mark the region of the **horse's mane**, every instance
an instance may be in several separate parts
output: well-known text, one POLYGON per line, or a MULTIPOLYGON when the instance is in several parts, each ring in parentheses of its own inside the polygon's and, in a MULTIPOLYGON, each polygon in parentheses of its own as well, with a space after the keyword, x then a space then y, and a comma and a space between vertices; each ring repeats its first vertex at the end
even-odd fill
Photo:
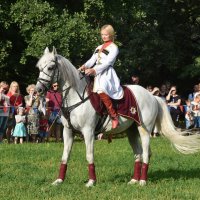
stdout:
POLYGON ((77 90, 78 90, 84 87, 83 83, 82 85, 81 83, 79 74, 78 70, 74 67, 70 61, 64 57, 60 55, 57 55, 58 61, 60 65, 59 64, 59 69, 61 77, 62 77, 63 81, 67 80, 67 81, 69 85, 77 90))
POLYGON ((72 87, 73 88, 77 91, 83 91, 85 86, 83 79, 81 81, 80 79, 79 72, 72 64, 69 60, 64 57, 60 55, 48 52, 46 53, 44 53, 44 54, 39 60, 36 66, 37 67, 41 70, 42 70, 42 66, 43 67, 50 61, 55 61, 55 58, 57 58, 58 66, 60 74, 61 81, 64 85, 67 84, 67 85, 72 87))

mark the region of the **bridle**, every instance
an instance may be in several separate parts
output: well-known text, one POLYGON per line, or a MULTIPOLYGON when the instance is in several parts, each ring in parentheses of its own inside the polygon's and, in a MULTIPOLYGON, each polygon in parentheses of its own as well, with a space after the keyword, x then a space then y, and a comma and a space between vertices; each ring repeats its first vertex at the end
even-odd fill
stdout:
MULTIPOLYGON (((65 114, 66 120, 67 118, 68 124, 70 129, 75 130, 72 124, 71 123, 70 117, 71 111, 85 102, 89 99, 90 95, 89 94, 86 98, 84 97, 89 83, 88 83, 86 75, 83 73, 81 71, 79 75, 83 75, 80 78, 81 81, 84 77, 87 83, 85 87, 82 95, 76 90, 75 90, 78 95, 81 101, 73 105, 69 106, 67 102, 67 97, 71 88, 71 86, 69 86, 65 89, 61 91, 61 93, 65 92, 65 94, 62 99, 61 106, 59 103, 57 97, 56 99, 56 95, 54 95, 57 102, 60 106, 62 113, 65 114), (66 105, 66 107, 64 107, 64 102, 66 105)), ((45 75, 49 77, 49 81, 48 79, 40 78, 40 77, 37 79, 38 81, 45 89, 47 91, 50 89, 52 84, 56 82, 59 83, 60 73, 58 66, 58 61, 57 57, 54 58, 56 59, 49 62, 54 62, 54 66, 52 67, 53 73, 50 75, 45 72, 45 68, 47 68, 49 64, 49 63, 46 64, 40 72, 44 73, 45 75), (57 73, 56 79, 54 79, 54 77, 57 73), (46 83, 48 84, 45 84, 46 83)))
POLYGON ((58 61, 57 56, 55 56, 55 60, 52 60, 43 67, 44 68, 39 71, 41 72, 50 78, 48 79, 50 80, 42 78, 39 77, 37 80, 43 87, 44 89, 45 87, 45 91, 48 91, 53 83, 54 82, 58 82, 60 74, 58 66, 58 61), (50 62, 51 64, 53 61, 54 65, 51 70, 53 70, 53 72, 50 76, 49 74, 45 72, 45 68, 47 68, 50 62), (54 78, 55 74, 57 74, 56 78, 55 80, 54 78), (57 70, 57 73, 56 72, 57 70), (48 84, 45 84, 46 83, 48 84))

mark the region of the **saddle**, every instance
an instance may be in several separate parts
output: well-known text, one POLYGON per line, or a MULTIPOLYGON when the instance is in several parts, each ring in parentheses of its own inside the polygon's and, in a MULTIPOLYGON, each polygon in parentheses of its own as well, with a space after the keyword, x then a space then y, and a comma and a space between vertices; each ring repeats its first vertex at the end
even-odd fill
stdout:
MULTIPOLYGON (((127 86, 122 86, 124 91, 124 95, 122 99, 118 100, 116 100, 112 99, 113 105, 118 114, 119 115, 133 120, 139 125, 141 125, 141 121, 140 116, 138 110, 138 104, 134 94, 133 93, 127 86)), ((94 108, 98 114, 102 117, 109 115, 108 114, 106 108, 97 93, 92 92, 92 86, 90 85, 87 90, 89 97, 91 103, 94 108)))

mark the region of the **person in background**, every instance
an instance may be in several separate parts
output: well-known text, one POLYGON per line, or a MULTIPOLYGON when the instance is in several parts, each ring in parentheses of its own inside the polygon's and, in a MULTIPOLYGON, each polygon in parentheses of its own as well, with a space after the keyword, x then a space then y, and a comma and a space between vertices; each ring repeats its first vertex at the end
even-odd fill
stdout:
POLYGON ((167 88, 165 84, 162 84, 160 87, 160 95, 159 95, 166 103, 166 97, 168 93, 167 92, 167 88))
POLYGON ((14 115, 16 114, 16 109, 23 106, 23 96, 21 95, 18 82, 14 81, 12 82, 11 82, 9 90, 7 94, 7 95, 10 99, 10 104, 11 108, 10 109, 10 113, 7 124, 6 136, 7 136, 8 143, 10 143, 11 136, 11 132, 15 125, 15 119, 14 115))
POLYGON ((132 78, 132 83, 135 85, 139 85, 140 80, 138 75, 134 74, 133 76, 132 74, 131 80, 132 78))
POLYGON ((49 129, 48 116, 46 113, 44 116, 44 113, 40 112, 39 128, 39 142, 43 142, 41 143, 45 142, 45 141, 47 138, 49 129))
POLYGON ((194 99, 191 103, 192 110, 192 114, 194 118, 194 127, 196 128, 200 128, 200 93, 196 93, 194 97, 194 99))
POLYGON ((194 123, 192 113, 192 105, 190 100, 189 99, 185 101, 186 106, 185 104, 184 106, 185 116, 185 125, 186 129, 189 129, 193 124, 194 123))
POLYGON ((188 100, 190 100, 192 102, 194 99, 195 93, 199 92, 199 85, 197 84, 198 85, 194 85, 193 90, 193 92, 188 95, 188 100))
POLYGON ((200 92, 200 83, 196 84, 198 85, 198 92, 200 92))
POLYGON ((172 86, 172 84, 168 81, 165 82, 166 88, 166 93, 168 94, 172 86))
POLYGON ((114 64, 116 60, 117 56, 119 52, 118 47, 114 42, 115 33, 114 28, 110 25, 104 25, 101 29, 100 31, 101 35, 101 39, 103 40, 103 44, 99 46, 95 49, 94 53, 90 59, 78 69, 81 71, 84 71, 86 75, 90 75, 95 76, 94 81, 94 83, 93 92, 97 93, 105 106, 112 121, 112 128, 114 129, 118 127, 119 123, 118 114, 115 109, 114 110, 113 104, 111 99, 117 99, 115 100, 122 99, 123 97, 123 90, 120 84, 120 81, 118 77, 114 68, 114 64))
POLYGON ((179 117, 181 112, 180 108, 181 102, 181 97, 177 94, 177 90, 176 86, 172 86, 167 96, 166 97, 167 104, 169 108, 172 119, 176 127, 178 125, 179 117))
POLYGON ((27 86, 26 90, 28 94, 24 97, 25 101, 26 108, 27 112, 27 132, 28 132, 27 136, 30 136, 32 142, 35 143, 38 135, 39 127, 39 113, 38 108, 40 104, 40 101, 38 93, 36 91, 36 86, 33 84, 27 86))
POLYGON ((62 126, 60 118, 60 113, 62 102, 62 96, 58 89, 59 89, 59 87, 58 83, 53 83, 55 84, 52 84, 51 90, 48 91, 46 97, 46 105, 49 111, 50 108, 49 124, 50 128, 48 136, 48 140, 51 135, 55 135, 56 142, 58 142, 60 140, 61 136, 61 130, 62 126))
POLYGON ((153 86, 151 85, 149 85, 145 88, 151 93, 153 90, 153 86))
POLYGON ((24 108, 22 107, 18 107, 17 110, 17 114, 15 116, 16 124, 13 132, 14 142, 16 145, 18 142, 18 137, 20 141, 20 144, 23 144, 23 138, 26 137, 26 129, 25 125, 26 117, 24 114, 24 108))
POLYGON ((8 106, 10 105, 9 98, 5 95, 5 91, 7 91, 9 86, 8 85, 5 81, 1 81, 3 82, 0 82, 0 143, 2 142, 4 133, 5 132, 8 118, 9 112, 10 107, 8 106))
POLYGON ((155 96, 160 96, 160 91, 158 87, 154 87, 152 91, 150 92, 155 96))

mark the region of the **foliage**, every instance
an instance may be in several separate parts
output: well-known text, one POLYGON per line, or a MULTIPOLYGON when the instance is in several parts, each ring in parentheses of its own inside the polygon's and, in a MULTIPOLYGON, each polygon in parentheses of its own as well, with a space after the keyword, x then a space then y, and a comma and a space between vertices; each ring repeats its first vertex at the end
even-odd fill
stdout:
POLYGON ((190 88, 199 78, 200 34, 200 30, 199 5, 197 1, 191 0, 190 1, 178 0, 173 1, 167 0, 163 1, 125 0, 101 0, 97 1, 93 0, 77 0, 75 5, 73 0, 66 1, 62 0, 61 1, 49 0, 45 1, 39 0, 1 0, 0 5, 0 25, 2 28, 0 35, 0 73, 4 75, 0 78, 8 81, 19 80, 25 85, 36 82, 38 72, 35 68, 36 63, 46 46, 57 48, 58 53, 70 59, 75 66, 78 66, 85 62, 91 55, 95 47, 100 43, 99 32, 99 28, 103 25, 108 23, 113 25, 117 34, 116 42, 120 48, 120 53, 116 68, 122 83, 130 83, 130 76, 134 73, 140 74, 143 85, 150 84, 160 84, 165 80, 171 81, 181 86, 183 80, 190 88), (23 79, 19 76, 24 73, 23 79))
POLYGON ((127 138, 121 139, 114 139, 112 143, 108 144, 106 140, 98 141, 95 142, 95 161, 98 184, 93 188, 89 189, 84 186, 84 181, 88 179, 87 164, 85 157, 85 146, 84 141, 75 141, 69 163, 66 179, 62 185, 57 187, 50 184, 57 178, 59 168, 60 160, 63 148, 63 144, 59 143, 31 144, 16 145, 12 144, 0 144, 1 155, 0 178, 0 195, 2 200, 14 199, 26 200, 24 199, 34 200, 39 199, 66 200, 80 200, 105 199, 114 200, 119 199, 128 200, 132 199, 136 200, 143 199, 164 199, 168 200, 175 199, 200 199, 199 182, 199 154, 191 155, 182 155, 174 151, 167 140, 160 138, 153 138, 151 142, 152 156, 149 168, 148 183, 144 188, 137 185, 127 185, 133 172, 133 159, 132 151, 128 143, 127 138))
POLYGON ((9 55, 9 51, 11 50, 12 46, 12 45, 11 41, 5 38, 5 36, 10 25, 9 23, 11 21, 7 19, 9 18, 8 12, 9 14, 8 10, 9 6, 8 7, 8 2, 4 2, 7 4, 0 4, 0 26, 3 31, 4 29, 3 33, 1 30, 0 35, 0 68, 6 67, 6 59, 7 59, 9 55))

